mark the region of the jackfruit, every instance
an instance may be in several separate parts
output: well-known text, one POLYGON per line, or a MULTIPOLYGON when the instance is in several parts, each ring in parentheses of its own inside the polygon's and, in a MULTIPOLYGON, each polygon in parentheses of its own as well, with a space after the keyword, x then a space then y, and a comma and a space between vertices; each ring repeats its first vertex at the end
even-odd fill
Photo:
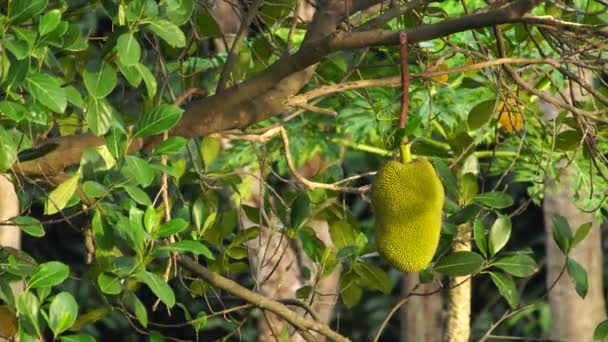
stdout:
POLYGON ((394 161, 389 161, 379 169, 373 182, 371 194, 372 208, 375 218, 375 229, 378 252, 394 267, 404 272, 417 272, 426 268, 432 260, 438 244, 442 220, 442 211, 444 200, 444 189, 431 163, 423 158, 405 164, 394 161))

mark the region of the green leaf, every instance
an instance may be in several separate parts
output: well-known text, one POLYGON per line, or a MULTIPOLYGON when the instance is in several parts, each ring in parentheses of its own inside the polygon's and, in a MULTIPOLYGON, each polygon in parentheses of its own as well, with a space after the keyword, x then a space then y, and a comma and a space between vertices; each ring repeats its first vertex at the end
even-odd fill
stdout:
POLYGON ((478 218, 476 218, 473 225, 475 242, 478 249, 484 257, 488 258, 488 242, 485 233, 485 228, 482 221, 478 218))
POLYGON ((570 252, 573 236, 572 235, 572 231, 568 222, 564 217, 560 215, 556 215, 553 219, 554 224, 552 234, 553 232, 553 238, 560 250, 566 255, 570 252))
POLYGON ((148 317, 147 310, 143 303, 141 301, 135 294, 131 294, 130 296, 132 303, 135 315, 139 322, 144 328, 147 327, 148 323, 148 317))
POLYGON ((457 211, 448 217, 448 221, 453 224, 458 225, 468 222, 474 218, 479 213, 481 209, 479 206, 470 204, 457 211))
POLYGON ((18 225, 21 230, 29 235, 36 237, 41 237, 45 235, 45 231, 39 220, 33 217, 27 216, 18 216, 14 218, 14 222, 18 225))
POLYGON ((13 140, 12 135, 7 132, 4 128, 0 126, 0 172, 4 172, 10 169, 17 160, 17 150, 13 140))
POLYGON ((506 299, 509 305, 512 309, 516 309, 519 304, 519 296, 514 280, 508 275, 503 273, 497 272, 490 272, 490 275, 493 282, 498 289, 500 294, 506 299))
POLYGON ((146 284, 155 295, 164 303, 170 308, 175 305, 175 295, 172 289, 161 277, 156 274, 143 270, 135 274, 136 279, 146 284))
POLYGON ((65 208, 70 198, 75 194, 81 174, 78 172, 72 176, 59 185, 58 187, 49 193, 47 200, 45 204, 45 209, 44 214, 49 215, 54 214, 65 208))
POLYGON ((194 8, 195 0, 166 0, 167 7, 166 11, 168 17, 171 22, 179 26, 187 22, 190 18, 193 12, 194 8))
POLYGON ((38 29, 40 36, 43 36, 49 33, 55 29, 59 23, 61 19, 61 12, 58 8, 45 13, 40 20, 39 24, 38 29))
POLYGON ((96 341, 94 337, 88 334, 75 334, 73 335, 69 335, 60 337, 61 341, 64 342, 94 342, 96 341))
POLYGON ((180 153, 185 148, 187 143, 187 139, 177 136, 173 136, 163 141, 154 148, 153 155, 172 155, 180 153))
POLYGON ((86 103, 85 108, 85 114, 87 123, 89 127, 94 134, 99 136, 107 133, 110 128, 112 123, 113 113, 112 107, 109 104, 105 99, 98 99, 94 97, 89 97, 86 103))
MULTIPOLYGON (((24 81, 30 69, 30 59, 22 59, 24 60, 19 60, 11 64, 7 77, 6 82, 7 89, 18 86, 24 81)), ((25 111, 21 105, 17 103, 4 101, 4 102, 9 104, 13 107, 12 109, 16 114, 20 116, 20 119, 14 121, 19 121, 25 115, 25 111)), ((4 105, 1 111, 5 112, 6 107, 4 105)))
POLYGON ((25 89, 31 94, 34 99, 55 112, 62 113, 65 111, 67 104, 67 98, 65 89, 61 88, 61 83, 57 79, 46 74, 38 73, 34 73, 27 77, 24 84, 25 89))
POLYGON ((78 304, 72 295, 67 292, 62 292, 55 296, 51 303, 49 311, 49 326, 53 332, 55 337, 73 326, 78 314, 78 304))
POLYGON ((151 206, 152 202, 146 192, 139 188, 135 186, 125 185, 123 187, 130 197, 136 202, 143 205, 147 206, 151 206))
POLYGON ((435 271, 452 276, 464 276, 473 274, 480 270, 484 264, 484 258, 477 253, 465 251, 457 251, 442 257, 436 264, 434 268, 435 271))
POLYGON ((496 99, 491 100, 483 101, 472 108, 468 115, 467 119, 467 123, 470 130, 476 130, 484 125, 494 115, 494 111, 496 99))
POLYGON ((27 288, 31 289, 38 288, 42 288, 55 286, 61 284, 68 276, 70 271, 68 266, 60 262, 56 261, 52 261, 46 263, 40 264, 32 275, 27 283, 27 288))
POLYGON ((28 332, 37 336, 41 336, 41 331, 39 323, 40 303, 39 299, 32 293, 27 291, 20 294, 17 301, 17 309, 19 313, 20 318, 23 317, 25 321, 24 327, 28 332))
POLYGON ((147 66, 144 65, 140 63, 135 65, 136 68, 140 74, 143 79, 146 86, 147 91, 149 99, 150 98, 154 98, 155 95, 157 90, 157 82, 154 76, 147 66))
POLYGON ((128 178, 133 178, 140 186, 146 187, 150 185, 154 179, 155 175, 154 170, 147 161, 132 155, 126 156, 126 164, 121 170, 122 174, 128 178))
POLYGON ((113 236, 112 232, 108 226, 104 226, 101 216, 100 211, 96 210, 91 221, 92 231, 97 250, 110 250, 114 247, 114 243, 113 236))
POLYGON ((350 309, 360 301, 363 292, 361 287, 358 283, 359 276, 351 271, 344 273, 340 280, 340 296, 345 306, 350 309))
POLYGON ((177 234, 183 231, 189 227, 189 223, 181 218, 175 218, 177 219, 172 219, 162 225, 156 234, 155 234, 157 238, 162 238, 177 234))
POLYGON ((201 242, 192 240, 183 240, 175 243, 164 246, 160 249, 176 252, 183 253, 189 252, 187 253, 192 253, 196 255, 204 255, 207 259, 214 260, 214 256, 208 248, 208 247, 202 244, 201 242))
POLYGON ((113 295, 117 295, 121 293, 123 289, 122 283, 120 278, 114 275, 107 273, 100 273, 97 278, 97 282, 102 292, 108 294, 113 295))
POLYGON ((474 173, 467 172, 462 176, 460 184, 460 191, 461 205, 463 206, 469 204, 477 194, 479 190, 477 179, 477 177, 474 173))
POLYGON ((605 320, 598 324, 594 330, 593 338, 592 342, 608 342, 608 320, 605 320))
POLYGON ((474 198, 475 201, 487 207, 492 208, 498 209, 507 208, 513 205, 513 201, 512 197, 508 194, 501 192, 486 192, 488 193, 483 193, 476 196, 474 198))
POLYGON ((385 271, 378 267, 368 263, 356 262, 352 264, 352 268, 360 278, 362 284, 367 287, 371 289, 375 289, 387 294, 391 293, 392 287, 391 281, 390 279, 385 271))
POLYGON ((117 41, 116 48, 118 53, 118 57, 122 63, 126 66, 131 66, 136 65, 139 61, 141 57, 141 49, 139 44, 135 36, 131 33, 124 33, 119 37, 117 41))
POLYGON ((181 31, 179 27, 169 21, 161 19, 154 19, 145 27, 155 33, 168 44, 172 47, 180 48, 181 47, 185 47, 186 41, 184 33, 181 31))
POLYGON ((500 215, 496 220, 492 226, 489 235, 489 251, 491 256, 492 256, 499 252, 506 244, 510 238, 512 228, 511 227, 511 221, 509 217, 500 215))
POLYGON ((68 86, 64 88, 66 92, 67 101, 71 103, 75 106, 82 109, 85 107, 85 104, 81 94, 80 93, 74 86, 68 86))
POLYGON ((521 253, 516 254, 498 258, 492 265, 514 276, 519 277, 527 277, 533 275, 537 270, 537 265, 533 258, 528 255, 521 253))
POLYGON ((32 19, 36 15, 43 11, 47 4, 47 0, 14 0, 8 3, 10 4, 9 8, 8 17, 10 22, 15 25, 20 24, 26 21, 32 19))
POLYGON ((183 110, 173 105, 165 104, 161 104, 152 110, 145 113, 141 119, 138 122, 135 129, 134 137, 144 137, 159 134, 170 129, 177 124, 183 114, 183 110))
POLYGON ((117 84, 117 77, 116 72, 109 63, 103 61, 100 63, 90 63, 84 71, 83 76, 84 83, 87 90, 92 97, 99 99, 103 98, 110 94, 117 84))
POLYGON ((16 37, 6 37, 1 41, 6 49, 7 50, 12 53, 17 60, 24 60, 30 54, 30 49, 28 45, 25 41, 17 39, 16 37))
POLYGON ((571 249, 573 248, 579 243, 584 240, 587 235, 588 235, 592 228, 592 222, 588 222, 583 224, 576 230, 576 231, 572 240, 571 241, 571 249))
MULTIPOLYGON (((0 113, 10 119, 16 122, 19 122, 25 118, 27 109, 26 107, 18 103, 14 102, 4 101, 0 101, 0 113)), ((21 63, 20 61, 16 63, 21 63)))
POLYGON ((346 247, 351 246, 356 246, 357 233, 353 227, 346 221, 333 221, 329 227, 329 231, 331 238, 336 250, 341 250, 346 247))
POLYGON ((95 198, 99 198, 108 193, 109 191, 105 186, 97 182, 93 181, 86 181, 82 184, 82 188, 85 194, 90 197, 95 198))
POLYGON ((446 163, 442 160, 438 158, 433 158, 433 163, 448 196, 456 201, 459 196, 457 183, 456 179, 446 163))
POLYGON ((568 130, 558 134, 555 139, 555 148, 560 151, 574 151, 582 142, 583 137, 580 131, 576 130, 568 130))
POLYGON ((213 137, 204 137, 201 142, 200 153, 205 169, 208 169, 209 167, 217 157, 221 149, 221 142, 219 138, 213 137))
POLYGON ((580 297, 584 299, 588 291, 588 278, 586 270, 577 262, 573 259, 571 257, 567 257, 566 260, 567 271, 570 279, 574 285, 577 293, 580 297))
POLYGON ((303 191, 298 194, 292 203, 291 207, 290 216, 290 223, 293 228, 298 229, 307 221, 311 214, 310 200, 307 193, 303 191))

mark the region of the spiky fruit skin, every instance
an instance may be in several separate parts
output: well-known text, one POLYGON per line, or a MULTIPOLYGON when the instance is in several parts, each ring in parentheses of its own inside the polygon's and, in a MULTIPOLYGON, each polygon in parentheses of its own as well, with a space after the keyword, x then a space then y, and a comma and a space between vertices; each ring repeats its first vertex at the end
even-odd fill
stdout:
POLYGON ((378 252, 394 267, 404 272, 417 272, 426 268, 431 261, 437 248, 440 234, 442 217, 442 209, 444 202, 444 189, 431 163, 421 159, 405 164, 394 161, 389 161, 379 169, 372 185, 372 208, 374 212, 376 237, 378 252))

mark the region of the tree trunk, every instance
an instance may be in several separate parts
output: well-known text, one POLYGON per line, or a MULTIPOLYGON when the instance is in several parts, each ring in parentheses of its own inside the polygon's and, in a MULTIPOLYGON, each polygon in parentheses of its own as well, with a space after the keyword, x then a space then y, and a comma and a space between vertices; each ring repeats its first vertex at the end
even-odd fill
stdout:
MULTIPOLYGON (((429 342, 442 342, 444 317, 443 306, 443 300, 440 293, 428 296, 411 296, 401 309, 401 327, 400 342, 416 342, 420 341, 429 342)), ((403 276, 403 282, 402 290, 405 297, 419 281, 418 274, 407 274, 403 276)), ((420 284, 415 292, 427 293, 435 290, 436 286, 432 284, 420 284)))
MULTIPOLYGON (((320 271, 315 262, 307 257, 299 246, 292 241, 284 234, 271 227, 260 227, 260 237, 249 241, 250 268, 258 286, 257 291, 270 298, 282 300, 292 300, 296 298, 296 291, 304 286, 311 286, 313 290, 308 298, 304 301, 312 310, 320 322, 329 324, 338 295, 338 289, 341 267, 337 266, 332 273, 318 280, 317 275, 320 271), (301 273, 301 266, 306 266, 311 272, 310 280, 305 280, 301 273)), ((287 341, 294 342, 303 341, 303 338, 284 321, 272 313, 265 312, 258 322, 259 332, 257 341, 266 342, 285 341, 280 338, 281 334, 287 334, 287 341)), ((330 236, 328 222, 312 219, 307 225, 315 231, 317 237, 328 247, 334 249, 330 236)), ((314 158, 299 171, 306 177, 311 177, 327 164, 318 158, 314 158)), ((261 186, 259 178, 255 177, 253 182, 251 199, 245 202, 249 205, 259 207, 261 196, 261 186)), ((242 214, 241 220, 244 230, 257 225, 242 214)), ((325 341, 324 337, 312 332, 316 341, 325 341)), ((295 306, 292 307, 303 315, 308 315, 303 309, 295 306)))
MULTIPOLYGON (((0 173, 0 223, 19 215, 20 211, 20 204, 13 183, 4 175, 0 173)), ((2 225, 0 228, 0 247, 11 247, 17 249, 21 249, 21 232, 19 228, 15 226, 2 225)), ((4 338, 15 332, 10 325, 5 324, 0 332, 0 342, 9 340, 4 338)), ((11 283, 11 288, 16 298, 23 290, 23 283, 21 282, 11 283)), ((7 319, 6 315, 11 313, 6 312, 3 319, 7 319)))
MULTIPOLYGON (((469 341, 470 331, 471 291, 471 281, 467 280, 471 276, 461 276, 451 278, 450 282, 449 301, 449 307, 447 329, 447 340, 450 342, 465 342, 469 341)), ((471 237, 469 224, 464 224, 458 227, 458 235, 453 248, 454 251, 471 251, 471 237)))
POLYGON ((562 341, 591 341, 594 329, 598 323, 606 319, 606 311, 603 292, 603 268, 601 238, 601 231, 598 222, 591 213, 587 213, 578 209, 573 201, 572 178, 575 172, 573 168, 565 168, 558 178, 560 183, 548 182, 543 207, 545 221, 547 264, 547 286, 551 286, 556 280, 564 266, 565 258, 554 242, 552 233, 554 216, 559 215, 564 216, 568 221, 573 229, 577 229, 581 224, 592 222, 592 229, 588 236, 570 252, 570 256, 584 267, 587 272, 589 288, 585 299, 580 298, 577 294, 573 285, 566 274, 562 275, 548 295, 551 309, 551 338, 562 341))

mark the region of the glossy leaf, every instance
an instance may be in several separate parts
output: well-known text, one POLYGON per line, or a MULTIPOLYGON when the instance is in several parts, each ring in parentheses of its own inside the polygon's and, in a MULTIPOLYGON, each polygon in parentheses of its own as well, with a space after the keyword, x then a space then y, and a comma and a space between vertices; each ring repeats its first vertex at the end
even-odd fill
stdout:
POLYGON ((474 234, 474 238, 476 245, 478 249, 484 257, 488 257, 488 243, 487 238, 485 232, 485 228, 482 221, 477 218, 474 222, 473 226, 474 234))
POLYGON ((21 230, 27 234, 36 237, 41 237, 45 235, 45 231, 39 220, 33 217, 27 216, 18 216, 14 218, 14 222, 18 225, 21 230))
POLYGON ((209 248, 198 241, 188 240, 183 240, 178 242, 167 245, 162 247, 163 250, 165 250, 182 253, 191 253, 197 255, 204 255, 207 259, 214 260, 214 257, 209 248))
POLYGON ((61 87, 60 81, 53 77, 46 74, 39 73, 35 73, 29 76, 25 79, 24 88, 30 93, 34 99, 55 112, 62 113, 65 111, 67 104, 67 98, 65 89, 61 87))
POLYGON ((161 19, 156 19, 150 23, 145 27, 155 33, 168 44, 173 47, 179 48, 186 46, 186 40, 184 34, 178 26, 169 21, 161 19))
POLYGON ((181 118, 183 110, 173 105, 165 104, 161 104, 150 111, 146 112, 136 125, 134 136, 137 137, 144 137, 159 134, 170 129, 177 124, 177 123, 181 118))
POLYGON ((571 246, 573 236, 572 235, 572 231, 568 222, 564 217, 560 215, 556 215, 553 219, 553 228, 552 232, 553 234, 553 238, 560 250, 566 255, 569 253, 571 246))
POLYGON ((89 64, 83 73, 84 84, 87 90, 92 97, 99 99, 103 98, 110 94, 117 84, 117 77, 116 72, 110 64, 104 61, 100 63, 93 63, 89 64))
POLYGON ((499 216, 495 221, 490 230, 489 237, 489 243, 488 243, 490 255, 494 255, 500 251, 506 244, 509 240, 511 235, 511 221, 509 217, 505 216, 499 216))
POLYGON ((61 292, 52 299, 49 311, 49 326, 53 332, 55 337, 73 326, 78 314, 78 304, 71 294, 67 292, 61 292))
POLYGON ((513 205, 513 201, 512 197, 508 194, 501 192, 489 192, 483 193, 478 195, 473 198, 478 203, 490 208, 500 209, 507 208, 513 205))
POLYGON ((385 271, 374 265, 367 263, 357 262, 352 265, 353 270, 359 275, 361 283, 365 286, 369 288, 378 290, 386 294, 390 293, 392 288, 392 284, 390 279, 385 271))
POLYGON ((503 273, 497 272, 490 272, 490 275, 493 282, 498 289, 500 293, 507 301, 511 309, 516 309, 519 304, 519 296, 516 285, 512 278, 508 275, 503 273))
POLYGON ((573 259, 571 257, 567 257, 566 260, 567 272, 569 277, 571 281, 574 285, 577 293, 581 298, 585 298, 588 291, 588 278, 586 270, 577 262, 573 259))
POLYGON ((111 127, 113 114, 113 110, 109 103, 104 99, 98 99, 93 97, 89 97, 85 105, 85 114, 87 123, 92 132, 98 136, 106 134, 111 127))
POLYGON ((144 270, 135 274, 136 279, 146 284, 155 295, 164 303, 169 307, 173 307, 175 304, 175 294, 171 288, 161 277, 156 274, 144 270))
POLYGON ((154 148, 153 154, 158 155, 172 155, 177 154, 184 150, 187 144, 187 139, 177 136, 173 136, 163 141, 158 145, 154 148))
POLYGON ((452 276, 464 276, 476 273, 481 269, 485 261, 483 257, 477 253, 465 251, 457 251, 442 257, 436 264, 434 268, 435 271, 452 276))
POLYGON ((60 262, 56 261, 52 261, 38 265, 36 270, 31 276, 27 282, 27 288, 39 288, 50 287, 58 285, 62 283, 68 276, 70 270, 68 266, 60 262))
POLYGON ((78 172, 66 180, 49 193, 48 197, 45 204, 45 215, 51 215, 56 213, 63 209, 64 209, 71 197, 75 194, 80 178, 80 173, 78 172))
POLYGON ((106 273, 100 273, 97 279, 97 283, 103 293, 113 295, 117 295, 121 293, 123 289, 121 282, 121 279, 114 275, 106 273))
POLYGON ((138 63, 141 57, 141 48, 136 38, 133 33, 124 33, 119 37, 117 41, 116 48, 118 53, 118 57, 122 63, 126 66, 132 66, 138 63))
POLYGON ((497 259, 492 265, 514 276, 519 277, 526 277, 530 276, 536 272, 538 267, 536 263, 533 258, 528 255, 521 253, 510 255, 503 257, 497 259))

